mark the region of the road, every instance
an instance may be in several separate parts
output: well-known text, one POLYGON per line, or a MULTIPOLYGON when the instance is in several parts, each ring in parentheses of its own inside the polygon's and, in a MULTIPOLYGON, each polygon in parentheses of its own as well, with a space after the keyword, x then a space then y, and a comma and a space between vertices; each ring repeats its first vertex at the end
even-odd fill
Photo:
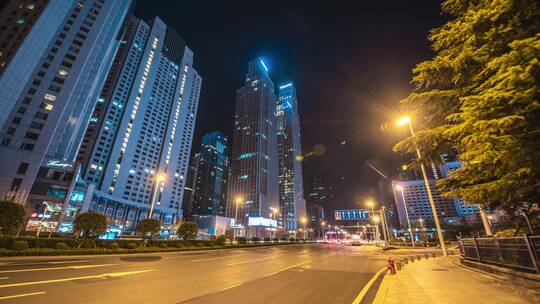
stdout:
MULTIPOLYGON (((177 252, 153 254, 103 256, 0 258, 0 303, 185 303, 189 304, 204 303, 351 303, 374 274, 386 265, 386 256, 373 246, 350 246, 307 244, 257 248, 191 252, 177 252)), ((375 292, 369 291, 368 297, 375 292)))

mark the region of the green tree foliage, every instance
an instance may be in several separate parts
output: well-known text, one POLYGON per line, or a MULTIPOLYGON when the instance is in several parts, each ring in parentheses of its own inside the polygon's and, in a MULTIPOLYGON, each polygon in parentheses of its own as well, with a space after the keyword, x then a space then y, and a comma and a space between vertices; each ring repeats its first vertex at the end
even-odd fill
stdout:
POLYGON ((137 223, 136 229, 137 233, 144 237, 142 238, 150 237, 154 235, 160 231, 161 227, 161 222, 157 219, 149 218, 141 220, 137 223))
POLYGON ((439 184, 447 196, 459 197, 468 202, 490 207, 514 208, 538 203, 540 196, 540 99, 539 89, 540 79, 540 2, 528 0, 446 0, 442 6, 444 12, 451 15, 453 19, 441 27, 433 30, 429 37, 436 55, 433 59, 418 64, 413 71, 414 92, 402 101, 406 111, 411 113, 417 132, 415 137, 406 139, 395 146, 395 150, 410 153, 414 153, 414 143, 418 144, 426 161, 438 162, 441 154, 450 150, 457 151, 464 166, 439 184))
POLYGON ((195 239, 198 233, 198 227, 196 223, 194 222, 183 222, 179 227, 177 232, 178 236, 182 238, 184 240, 191 240, 195 239))
POLYGON ((88 212, 77 215, 74 221, 74 229, 75 233, 81 233, 85 237, 91 237, 89 238, 97 237, 101 234, 106 233, 108 225, 106 216, 100 213, 96 212, 88 212))
POLYGON ((23 228, 26 222, 26 212, 24 206, 18 203, 8 200, 0 200, 0 235, 7 235, 16 234, 19 230, 23 228))

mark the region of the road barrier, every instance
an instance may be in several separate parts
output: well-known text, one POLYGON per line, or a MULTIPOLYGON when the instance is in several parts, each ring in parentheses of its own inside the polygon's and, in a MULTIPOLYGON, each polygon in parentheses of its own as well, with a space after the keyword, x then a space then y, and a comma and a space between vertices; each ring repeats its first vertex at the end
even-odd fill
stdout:
POLYGON ((540 275, 540 236, 533 236, 525 235, 521 237, 516 237, 498 238, 494 237, 488 238, 470 238, 458 239, 459 247, 462 258, 488 264, 492 264, 505 267, 539 273, 540 275))

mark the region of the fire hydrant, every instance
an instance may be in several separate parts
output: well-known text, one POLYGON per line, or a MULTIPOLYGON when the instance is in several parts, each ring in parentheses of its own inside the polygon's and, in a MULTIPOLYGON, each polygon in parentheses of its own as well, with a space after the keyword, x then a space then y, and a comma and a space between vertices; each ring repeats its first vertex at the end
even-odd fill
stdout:
POLYGON ((396 275, 396 270, 394 262, 395 261, 391 258, 388 259, 388 263, 387 267, 390 272, 390 274, 394 275, 395 273, 396 275))

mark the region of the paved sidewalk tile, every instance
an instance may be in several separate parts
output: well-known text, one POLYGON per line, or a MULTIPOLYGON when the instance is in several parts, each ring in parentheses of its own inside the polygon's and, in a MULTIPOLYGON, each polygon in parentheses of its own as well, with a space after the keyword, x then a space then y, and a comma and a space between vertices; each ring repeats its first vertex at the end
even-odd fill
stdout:
POLYGON ((405 304, 414 303, 472 303, 477 304, 510 303, 540 303, 540 284, 531 282, 530 286, 525 287, 515 284, 508 278, 485 273, 460 266, 457 256, 446 258, 442 257, 427 259, 408 264, 396 275, 387 274, 381 283, 374 302, 379 304, 383 303, 388 304, 401 303, 405 304))

